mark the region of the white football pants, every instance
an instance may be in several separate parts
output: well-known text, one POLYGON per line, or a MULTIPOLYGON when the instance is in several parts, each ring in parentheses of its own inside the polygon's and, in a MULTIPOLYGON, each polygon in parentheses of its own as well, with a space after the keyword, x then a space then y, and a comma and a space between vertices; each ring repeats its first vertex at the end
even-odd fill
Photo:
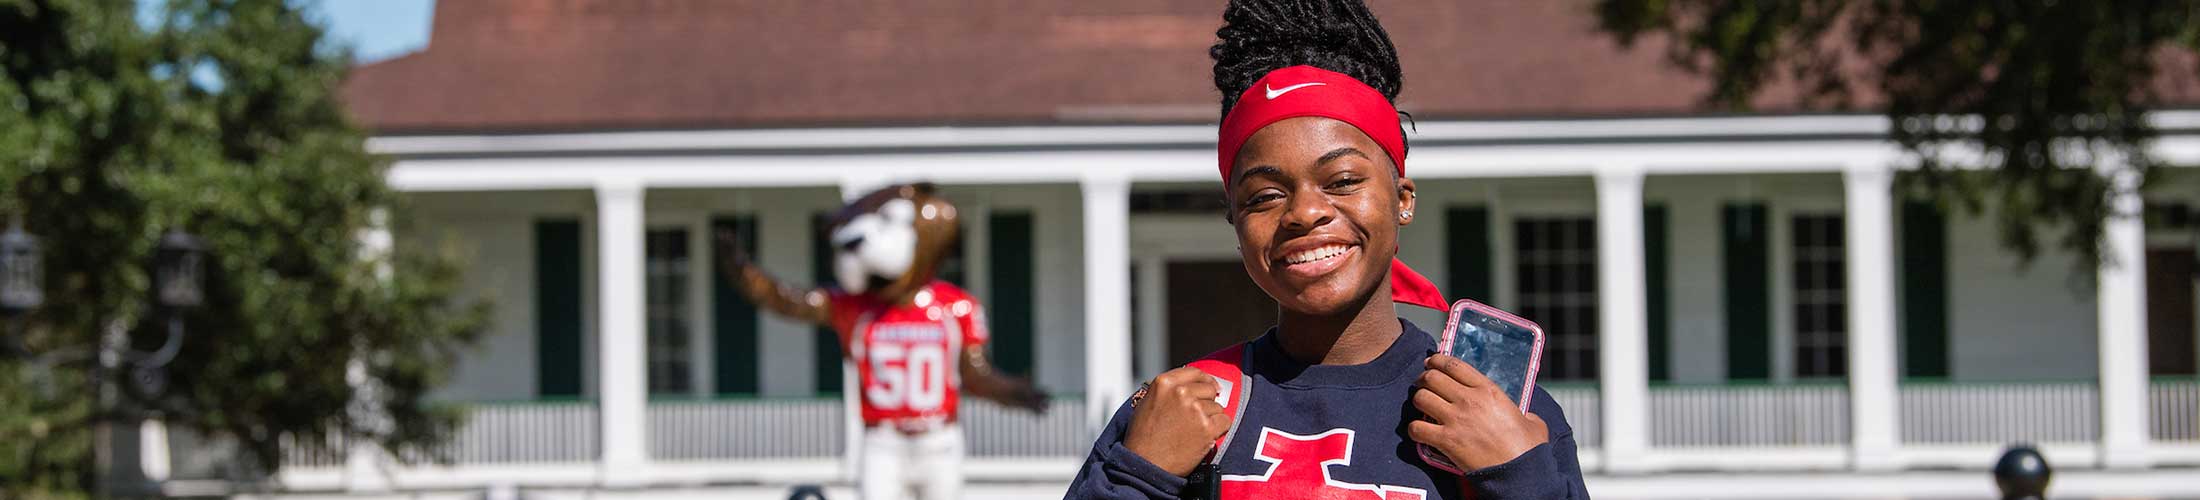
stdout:
POLYGON ((865 430, 856 481, 860 497, 864 500, 897 500, 914 497, 926 500, 954 500, 959 498, 963 480, 960 468, 964 451, 963 433, 957 425, 950 424, 942 428, 914 435, 906 434, 889 426, 871 427, 865 430))

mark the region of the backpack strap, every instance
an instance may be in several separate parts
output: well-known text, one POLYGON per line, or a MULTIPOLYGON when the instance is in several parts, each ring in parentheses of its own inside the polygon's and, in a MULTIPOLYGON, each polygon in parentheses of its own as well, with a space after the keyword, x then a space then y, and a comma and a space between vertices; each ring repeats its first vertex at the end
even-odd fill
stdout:
POLYGON ((1216 401, 1233 417, 1230 429, 1217 440, 1207 462, 1218 465, 1224 451, 1237 433, 1250 395, 1251 383, 1243 368, 1249 362, 1247 344, 1241 342, 1230 347, 1210 354, 1187 365, 1205 373, 1216 380, 1221 387, 1216 401))

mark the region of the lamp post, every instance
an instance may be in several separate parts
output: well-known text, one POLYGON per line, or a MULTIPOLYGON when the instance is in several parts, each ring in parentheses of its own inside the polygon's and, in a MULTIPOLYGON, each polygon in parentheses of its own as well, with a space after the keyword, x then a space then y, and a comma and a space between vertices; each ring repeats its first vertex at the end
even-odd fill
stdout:
POLYGON ((153 289, 156 312, 166 320, 167 336, 161 347, 151 353, 124 353, 132 362, 132 379, 141 393, 151 397, 165 390, 166 378, 163 368, 172 361, 181 348, 184 331, 183 325, 185 313, 203 304, 203 286, 205 245, 197 237, 179 230, 170 230, 161 237, 155 252, 153 289))
MULTIPOLYGON (((112 411, 121 403, 108 383, 114 375, 126 373, 132 386, 145 401, 160 397, 167 385, 166 367, 181 350, 186 313, 203 305, 206 246, 199 238, 179 230, 167 231, 158 239, 151 264, 153 280, 150 300, 153 319, 166 321, 166 339, 158 350, 142 353, 130 348, 128 320, 103 321, 98 341, 93 352, 55 348, 34 354, 24 344, 26 317, 44 304, 42 250, 39 239, 25 232, 19 215, 0 237, 0 319, 12 323, 7 332, 0 332, 0 356, 25 358, 38 368, 30 371, 41 392, 51 389, 50 382, 37 382, 56 364, 95 357, 98 365, 90 372, 97 409, 112 411)), ((102 497, 120 487, 132 491, 158 491, 157 483, 167 475, 127 466, 109 467, 117 464, 146 463, 147 457, 116 462, 110 457, 96 459, 102 472, 94 490, 102 497)), ((95 456, 119 451, 114 423, 103 417, 94 423, 95 456)), ((136 439, 165 440, 164 434, 146 430, 159 427, 141 425, 136 439)), ((139 453, 147 452, 143 442, 131 441, 139 453)), ((151 460, 166 461, 164 450, 159 457, 151 460)), ((164 444, 149 449, 165 450, 164 444)))
MULTIPOLYGON (((158 395, 165 386, 165 376, 159 371, 173 360, 180 350, 184 334, 183 322, 186 313, 202 305, 206 247, 198 237, 178 230, 170 230, 162 235, 154 252, 152 303, 155 314, 166 322, 167 336, 160 348, 150 352, 136 352, 128 349, 122 323, 111 323, 99 357, 104 368, 120 368, 119 361, 127 361, 140 390, 146 395, 158 395)), ((6 355, 31 358, 34 363, 49 365, 87 355, 81 352, 57 351, 34 355, 21 342, 23 320, 34 310, 44 305, 43 280, 43 248, 38 238, 24 231, 19 218, 4 232, 0 232, 0 319, 14 323, 5 334, 6 355)))

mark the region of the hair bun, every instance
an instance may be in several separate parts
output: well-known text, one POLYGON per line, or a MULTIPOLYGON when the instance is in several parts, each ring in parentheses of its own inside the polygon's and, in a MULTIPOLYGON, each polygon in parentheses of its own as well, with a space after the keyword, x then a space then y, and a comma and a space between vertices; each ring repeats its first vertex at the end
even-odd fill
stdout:
POLYGON ((1309 65, 1349 75, 1381 92, 1394 102, 1402 86, 1402 76, 1395 49, 1385 30, 1361 0, 1231 0, 1223 10, 1224 25, 1216 31, 1218 40, 1210 49, 1215 87, 1221 92, 1222 113, 1227 114, 1237 97, 1269 71, 1296 65, 1309 65))

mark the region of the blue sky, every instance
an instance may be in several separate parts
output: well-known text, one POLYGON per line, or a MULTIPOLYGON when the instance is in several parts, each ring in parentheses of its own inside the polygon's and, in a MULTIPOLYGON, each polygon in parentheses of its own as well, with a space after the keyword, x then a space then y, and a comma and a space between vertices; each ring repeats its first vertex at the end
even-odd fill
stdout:
POLYGON ((434 0, 307 0, 309 12, 329 28, 331 36, 352 47, 355 58, 361 63, 377 61, 424 48, 428 44, 434 0))
MULTIPOLYGON (((329 28, 329 35, 335 42, 350 47, 356 61, 362 63, 378 61, 424 48, 428 44, 434 0, 292 0, 297 4, 305 6, 310 17, 329 28)), ((140 22, 154 23, 165 0, 138 0, 140 22)))

